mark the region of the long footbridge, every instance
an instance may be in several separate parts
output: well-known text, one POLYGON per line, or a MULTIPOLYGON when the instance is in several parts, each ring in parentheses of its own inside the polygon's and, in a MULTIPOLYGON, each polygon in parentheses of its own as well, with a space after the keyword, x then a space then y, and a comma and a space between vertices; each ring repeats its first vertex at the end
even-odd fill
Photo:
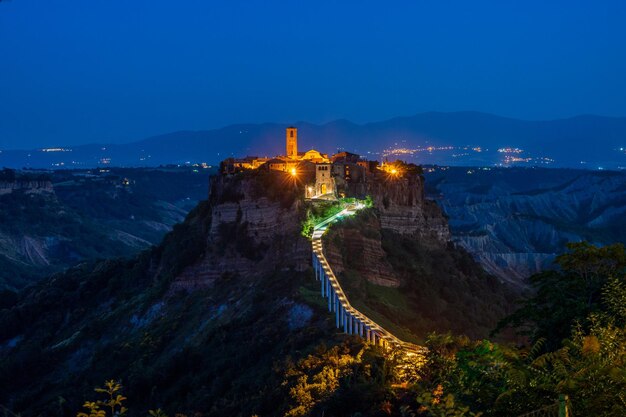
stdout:
POLYGON ((322 237, 327 230, 328 226, 344 217, 353 215, 365 206, 359 203, 348 206, 340 212, 326 219, 315 226, 312 238, 312 261, 316 279, 320 282, 321 296, 328 299, 328 310, 335 313, 336 328, 342 329, 345 333, 357 335, 363 338, 368 342, 386 349, 399 349, 408 356, 422 356, 427 352, 427 348, 410 343, 401 340, 351 305, 348 299, 331 268, 323 252, 322 237))

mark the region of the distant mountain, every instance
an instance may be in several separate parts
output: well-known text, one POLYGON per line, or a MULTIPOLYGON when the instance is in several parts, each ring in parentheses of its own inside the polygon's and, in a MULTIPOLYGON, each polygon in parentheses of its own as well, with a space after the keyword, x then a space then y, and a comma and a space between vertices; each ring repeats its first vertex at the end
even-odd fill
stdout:
MULTIPOLYGON (((384 150, 395 149, 390 158, 400 158, 420 163, 451 165, 521 165, 619 169, 626 168, 626 119, 588 115, 548 121, 525 121, 476 112, 457 112, 451 113, 430 112, 365 124, 356 124, 346 120, 339 120, 320 125, 303 122, 294 123, 299 129, 299 148, 304 149, 316 148, 322 151, 332 153, 339 149, 354 151, 372 159, 380 159, 387 155, 384 150)), ((151 166, 174 163, 206 163, 215 164, 226 157, 251 155, 270 156, 283 153, 284 124, 267 123, 231 125, 220 129, 201 131, 181 131, 148 138, 128 144, 108 145, 96 144, 41 150, 5 150, 0 153, 0 166, 49 168, 68 167, 91 167, 101 165, 128 166, 151 166)))

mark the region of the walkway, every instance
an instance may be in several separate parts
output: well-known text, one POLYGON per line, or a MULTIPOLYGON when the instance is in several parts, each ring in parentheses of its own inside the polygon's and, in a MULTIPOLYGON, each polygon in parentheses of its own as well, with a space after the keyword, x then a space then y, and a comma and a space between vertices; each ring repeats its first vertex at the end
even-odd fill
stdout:
POLYGON ((358 203, 349 206, 343 210, 316 225, 312 237, 312 247, 313 251, 312 260, 316 278, 321 284, 321 295, 328 299, 328 306, 329 312, 334 312, 337 329, 343 327, 344 332, 358 335, 369 342, 388 349, 399 348, 408 356, 423 355, 427 352, 426 348, 402 341, 352 306, 337 279, 323 253, 322 237, 329 225, 344 217, 351 216, 365 206, 358 203))

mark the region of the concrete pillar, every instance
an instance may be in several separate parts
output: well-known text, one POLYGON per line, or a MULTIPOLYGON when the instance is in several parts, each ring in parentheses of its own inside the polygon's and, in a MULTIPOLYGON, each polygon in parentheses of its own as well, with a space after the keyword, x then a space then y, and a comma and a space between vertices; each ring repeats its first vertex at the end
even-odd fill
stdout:
POLYGON ((371 342, 371 333, 369 327, 367 327, 365 328, 366 340, 367 342, 371 342))
POLYGON ((335 297, 335 305, 336 323, 336 327, 339 328, 340 328, 340 308, 338 305, 339 300, 335 297))
POLYGON ((332 312, 332 306, 333 290, 331 286, 330 291, 328 297, 328 308, 329 312, 332 312))
POLYGON ((319 259, 318 259, 316 255, 316 277, 318 281, 321 279, 321 271, 319 259))
POLYGON ((343 308, 341 304, 338 304, 339 308, 339 315, 340 319, 339 322, 341 328, 343 325, 343 319, 344 321, 343 312, 343 308))
POLYGON ((344 328, 344 333, 348 333, 348 314, 344 307, 344 324, 343 322, 344 328))
POLYGON ((325 295, 325 281, 326 277, 325 276, 325 272, 322 271, 321 282, 321 296, 324 297, 325 295))

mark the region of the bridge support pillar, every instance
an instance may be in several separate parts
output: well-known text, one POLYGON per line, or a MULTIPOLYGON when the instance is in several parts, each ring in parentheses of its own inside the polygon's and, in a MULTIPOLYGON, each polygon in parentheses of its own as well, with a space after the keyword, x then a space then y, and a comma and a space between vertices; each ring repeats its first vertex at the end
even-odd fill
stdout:
POLYGON ((333 294, 334 292, 331 286, 328 296, 328 308, 329 312, 332 312, 332 304, 333 294))

